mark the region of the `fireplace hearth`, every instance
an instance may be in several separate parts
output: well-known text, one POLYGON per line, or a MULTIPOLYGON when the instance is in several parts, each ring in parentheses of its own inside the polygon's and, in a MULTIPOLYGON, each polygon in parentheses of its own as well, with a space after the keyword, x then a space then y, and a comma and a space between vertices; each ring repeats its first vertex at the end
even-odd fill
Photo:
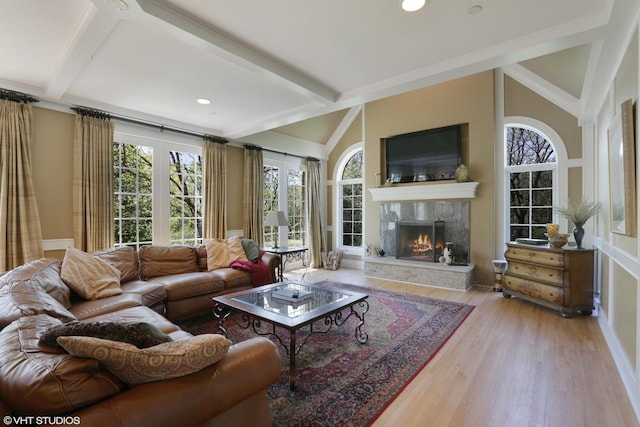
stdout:
POLYGON ((396 258, 416 261, 431 262, 438 262, 443 253, 445 245, 444 228, 444 221, 397 221, 396 226, 396 246, 395 250, 396 258))

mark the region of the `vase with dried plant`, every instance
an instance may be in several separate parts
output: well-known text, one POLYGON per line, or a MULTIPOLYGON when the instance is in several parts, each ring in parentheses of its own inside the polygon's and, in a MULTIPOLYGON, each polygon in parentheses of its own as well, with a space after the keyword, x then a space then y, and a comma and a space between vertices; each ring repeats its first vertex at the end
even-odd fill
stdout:
POLYGON ((584 235, 584 231, 583 227, 587 220, 598 213, 601 207, 599 202, 589 201, 583 197, 576 201, 568 200, 566 206, 553 206, 557 214, 569 220, 574 226, 573 233, 576 243, 576 249, 582 249, 582 242, 584 235))

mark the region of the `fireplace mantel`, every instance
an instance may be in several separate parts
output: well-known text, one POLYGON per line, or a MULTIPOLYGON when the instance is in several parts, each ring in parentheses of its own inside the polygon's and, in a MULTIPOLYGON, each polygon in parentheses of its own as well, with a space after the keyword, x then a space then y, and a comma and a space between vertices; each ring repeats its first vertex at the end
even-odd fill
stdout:
POLYGON ((392 185, 388 187, 381 187, 369 188, 373 201, 396 201, 419 200, 435 200, 458 199, 471 199, 476 197, 475 193, 479 183, 477 182, 467 182, 459 183, 456 182, 452 183, 413 185, 392 185))

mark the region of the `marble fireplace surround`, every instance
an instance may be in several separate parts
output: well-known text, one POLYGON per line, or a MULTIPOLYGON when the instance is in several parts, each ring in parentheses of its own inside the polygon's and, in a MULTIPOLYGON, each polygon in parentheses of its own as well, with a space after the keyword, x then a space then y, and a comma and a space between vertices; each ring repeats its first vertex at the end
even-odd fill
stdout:
POLYGON ((470 233, 469 229, 470 217, 470 201, 419 201, 417 202, 386 203, 380 204, 380 244, 387 256, 396 258, 396 221, 433 221, 440 220, 444 221, 444 242, 453 242, 456 252, 470 252, 470 233))
POLYGON ((445 221, 444 232, 445 242, 453 242, 457 253, 470 252, 470 201, 417 201, 413 202, 381 203, 380 208, 380 243, 385 252, 384 257, 370 256, 365 259, 364 268, 367 276, 408 282, 443 288, 461 290, 468 290, 471 286, 471 279, 474 266, 450 266, 439 263, 396 259, 396 221, 432 221, 441 220, 445 221))

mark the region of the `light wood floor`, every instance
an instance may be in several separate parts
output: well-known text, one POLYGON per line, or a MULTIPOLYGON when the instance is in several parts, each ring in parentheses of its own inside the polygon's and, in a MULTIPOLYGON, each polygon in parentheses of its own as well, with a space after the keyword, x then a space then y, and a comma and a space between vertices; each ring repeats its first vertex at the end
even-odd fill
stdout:
MULTIPOLYGON (((310 283, 326 279, 465 303, 476 307, 467 319, 426 366, 374 423, 374 427, 401 426, 488 426, 495 427, 544 426, 557 427, 586 426, 631 427, 639 424, 605 340, 595 317, 566 319, 554 312, 515 298, 505 299, 501 293, 488 290, 452 291, 364 277, 361 270, 342 268, 336 271, 307 270, 303 280, 310 283)), ((287 273, 288 278, 300 278, 306 270, 295 270, 287 273)))

